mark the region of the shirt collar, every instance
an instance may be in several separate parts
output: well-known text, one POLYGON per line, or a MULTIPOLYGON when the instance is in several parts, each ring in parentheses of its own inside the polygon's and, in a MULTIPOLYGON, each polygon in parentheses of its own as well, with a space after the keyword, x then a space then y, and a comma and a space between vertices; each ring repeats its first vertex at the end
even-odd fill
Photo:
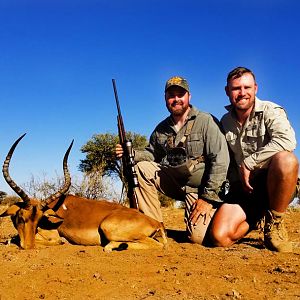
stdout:
POLYGON ((191 108, 188 114, 187 119, 188 120, 192 118, 196 117, 197 113, 197 110, 194 106, 190 105, 190 109, 191 108))

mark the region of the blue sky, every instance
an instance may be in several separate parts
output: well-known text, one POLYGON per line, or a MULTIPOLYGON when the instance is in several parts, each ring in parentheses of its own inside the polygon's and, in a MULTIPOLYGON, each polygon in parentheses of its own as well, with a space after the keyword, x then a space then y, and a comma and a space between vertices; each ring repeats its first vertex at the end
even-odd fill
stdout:
MULTIPOLYGON (((300 86, 300 34, 300 2, 296 0, 204 1, 120 0, 42 0, 0 0, 0 102, 1 106, 0 131, 0 160, 2 164, 11 145, 22 133, 28 133, 19 145, 11 162, 11 175, 19 185, 30 181, 31 176, 52 178, 61 173, 62 156, 73 138, 75 142, 69 160, 70 170, 73 177, 79 176, 78 166, 83 156, 79 149, 96 133, 116 133, 116 110, 111 79, 116 79, 123 117, 126 129, 148 136, 158 122, 167 116, 163 95, 164 82, 173 75, 185 76, 190 84, 193 104, 202 110, 210 112, 219 118, 225 113, 224 107, 228 102, 224 89, 227 73, 236 66, 246 66, 254 71, 259 87, 258 96, 262 99, 272 100, 284 106, 299 139, 300 130, 299 113, 300 107, 297 92, 300 86)), ((0 176, 0 190, 12 192, 0 176)), ((300 157, 299 146, 295 153, 300 157)))

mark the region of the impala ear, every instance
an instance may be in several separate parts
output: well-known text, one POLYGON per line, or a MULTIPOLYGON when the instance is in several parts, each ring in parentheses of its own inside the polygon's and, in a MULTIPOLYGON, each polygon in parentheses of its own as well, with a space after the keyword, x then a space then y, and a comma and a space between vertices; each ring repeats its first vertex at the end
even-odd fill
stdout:
POLYGON ((16 215, 16 214, 20 209, 21 208, 17 205, 15 204, 9 207, 2 213, 1 213, 0 217, 12 216, 16 215))
POLYGON ((48 209, 44 212, 43 216, 48 217, 52 216, 56 216, 56 214, 54 210, 52 209, 48 209))
POLYGON ((49 216, 51 217, 47 217, 47 221, 53 224, 58 224, 63 222, 63 219, 62 219, 57 216, 49 216))
POLYGON ((47 221, 53 224, 61 223, 64 220, 58 216, 54 210, 50 209, 49 209, 44 212, 43 217, 44 217, 48 220, 47 221))

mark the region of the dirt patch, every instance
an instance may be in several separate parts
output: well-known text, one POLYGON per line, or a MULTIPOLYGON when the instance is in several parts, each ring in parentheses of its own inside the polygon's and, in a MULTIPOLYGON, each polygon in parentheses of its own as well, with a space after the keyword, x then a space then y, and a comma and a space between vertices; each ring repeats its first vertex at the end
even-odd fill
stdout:
POLYGON ((290 211, 287 218, 287 224, 291 239, 295 245, 295 253, 276 253, 265 250, 260 240, 260 235, 258 231, 253 232, 231 248, 206 248, 202 246, 188 243, 184 236, 183 209, 165 209, 163 213, 168 233, 169 248, 162 250, 127 250, 118 252, 106 253, 99 247, 78 246, 67 244, 24 251, 13 244, 7 245, 7 241, 17 234, 9 218, 3 218, 0 222, 0 257, 1 261, 0 292, 0 300, 13 299, 300 299, 300 233, 300 210, 290 211))

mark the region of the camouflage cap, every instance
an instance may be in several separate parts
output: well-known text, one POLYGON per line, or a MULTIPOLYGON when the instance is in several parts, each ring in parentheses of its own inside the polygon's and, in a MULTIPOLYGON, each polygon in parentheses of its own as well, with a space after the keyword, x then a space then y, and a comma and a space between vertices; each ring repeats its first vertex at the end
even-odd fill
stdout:
POLYGON ((188 83, 186 79, 182 77, 178 76, 174 76, 167 80, 165 87, 165 91, 172 86, 177 86, 181 87, 187 91, 190 92, 188 83))

